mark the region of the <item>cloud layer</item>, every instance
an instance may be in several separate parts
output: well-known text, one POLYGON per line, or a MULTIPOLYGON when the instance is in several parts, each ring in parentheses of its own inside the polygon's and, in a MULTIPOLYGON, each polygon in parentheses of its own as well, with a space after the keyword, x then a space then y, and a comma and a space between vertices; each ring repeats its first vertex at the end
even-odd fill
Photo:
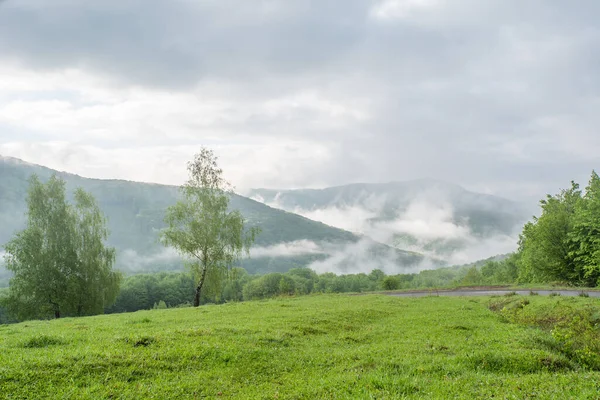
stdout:
MULTIPOLYGON (((364 235, 379 242, 405 250, 421 253, 430 258, 444 260, 449 264, 465 264, 500 254, 504 254, 515 251, 519 233, 525 221, 515 220, 515 225, 507 230, 504 226, 497 226, 493 214, 477 221, 457 217, 455 206, 445 192, 434 188, 424 190, 413 194, 405 193, 406 198, 402 199, 393 195, 370 195, 366 192, 357 193, 354 199, 344 199, 341 203, 335 200, 327 206, 299 206, 289 207, 281 198, 281 192, 274 196, 274 200, 269 202, 257 195, 253 198, 275 208, 283 209, 329 225, 364 235), (390 214, 392 202, 397 209, 394 214, 390 214), (472 224, 480 224, 479 230, 472 224)), ((369 243, 362 243, 342 249, 336 249, 328 254, 335 254, 334 258, 321 263, 327 267, 339 263, 335 262, 335 256, 353 265, 370 264, 368 251, 369 243)), ((478 210, 482 210, 484 205, 475 201, 469 205, 476 216, 478 210)), ((393 269, 396 263, 391 255, 386 263, 393 269)))
POLYGON ((584 181, 595 164, 600 148, 599 123, 600 79, 597 73, 600 62, 600 2, 588 0, 570 4, 561 1, 473 0, 273 0, 248 3, 238 0, 203 1, 113 0, 86 2, 71 0, 10 0, 0 3, 0 153, 93 177, 113 177, 176 184, 185 180, 185 163, 202 144, 215 148, 229 179, 241 190, 253 187, 317 187, 359 181, 371 182, 433 177, 459 183, 473 189, 514 197, 536 199, 567 184, 572 179, 584 181))

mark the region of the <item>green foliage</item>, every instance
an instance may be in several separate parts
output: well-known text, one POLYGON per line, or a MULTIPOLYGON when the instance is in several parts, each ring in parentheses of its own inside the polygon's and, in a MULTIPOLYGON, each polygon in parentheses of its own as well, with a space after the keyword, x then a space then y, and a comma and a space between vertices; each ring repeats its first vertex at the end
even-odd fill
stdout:
POLYGON ((505 284, 516 283, 518 276, 518 254, 514 253, 508 256, 504 259, 500 261, 491 260, 486 262, 481 268, 481 273, 486 284, 505 284))
POLYGON ((284 278, 283 274, 277 273, 273 273, 262 276, 257 279, 251 281, 243 288, 243 295, 245 300, 253 300, 272 297, 282 294, 280 291, 281 287, 281 282, 284 278))
POLYGON ((13 322, 17 322, 13 317, 9 315, 7 308, 8 293, 8 289, 4 288, 0 288, 0 325, 3 324, 7 324, 13 322))
POLYGON ((552 335, 546 340, 547 345, 556 350, 572 363, 581 367, 594 370, 600 370, 600 332, 597 327, 600 322, 600 308, 595 300, 571 298, 565 300, 555 297, 546 299, 535 297, 528 300, 515 296, 514 298, 491 301, 489 306, 493 311, 497 312, 507 321, 528 326, 540 327, 552 335))
POLYGON ((125 278, 121 286, 120 292, 114 305, 105 310, 110 313, 131 312, 145 309, 147 310, 153 308, 154 304, 164 301, 169 308, 184 304, 190 300, 194 294, 195 285, 193 277, 189 274, 181 273, 163 273, 133 275, 125 278))
MULTIPOLYGON (((183 261, 178 257, 168 260, 156 256, 165 250, 155 235, 166 227, 164 219, 166 209, 178 201, 181 194, 176 187, 115 180, 105 180, 89 179, 13 160, 0 159, 0 245, 8 242, 14 233, 26 226, 26 201, 29 175, 36 173, 42 180, 48 180, 54 173, 65 181, 68 200, 72 201, 75 188, 80 187, 93 196, 108 219, 107 226, 111 233, 106 243, 117 250, 115 267, 128 274, 165 271, 182 271, 183 261), (125 257, 131 252, 134 257, 125 257)), ((261 228, 261 234, 256 237, 256 245, 266 247, 280 243, 307 240, 317 243, 326 242, 342 245, 355 243, 360 239, 357 235, 287 212, 275 209, 253 200, 234 194, 230 194, 229 210, 239 210, 244 217, 248 228, 261 228)), ((291 268, 303 267, 324 257, 320 255, 300 255, 292 257, 259 257, 241 260, 236 266, 241 266, 251 273, 285 272, 291 268)), ((422 255, 397 250, 397 255, 406 266, 423 261, 422 255)), ((0 266, 0 286, 8 286, 9 273, 0 266)), ((381 252, 389 252, 391 248, 380 244, 381 252)))
POLYGON ((558 195, 552 196, 548 195, 546 199, 540 202, 542 212, 541 216, 526 224, 520 237, 519 246, 519 282, 525 282, 578 281, 581 276, 575 269, 569 253, 570 248, 569 235, 572 229, 577 208, 581 200, 581 192, 578 185, 572 181, 571 189, 561 191, 558 195))
MULTIPOLYGON (((336 275, 332 273, 318 274, 309 268, 294 268, 285 273, 277 273, 261 275, 250 275, 243 268, 235 267, 229 270, 226 279, 216 283, 222 286, 213 290, 202 291, 201 303, 211 303, 215 304, 273 298, 284 295, 302 295, 322 293, 357 293, 383 290, 413 289, 454 287, 462 284, 461 281, 473 266, 481 269, 485 285, 507 284, 512 282, 496 278, 507 276, 506 271, 514 269, 513 254, 499 261, 499 258, 484 260, 474 265, 449 267, 436 270, 427 270, 414 274, 386 275, 379 270, 368 274, 363 273, 344 275, 336 275)), ((114 305, 106 309, 107 314, 151 309, 162 300, 170 308, 191 306, 190 300, 194 295, 196 285, 194 277, 190 273, 160 272, 160 273, 132 275, 125 278, 121 285, 121 289, 114 305)), ((2 321, 2 310, 0 301, 0 323, 16 322, 7 319, 2 321)), ((3 292, 0 288, 0 299, 3 292)))
POLYGON ((105 219, 92 196, 80 189, 75 192, 75 204, 71 205, 66 201, 65 182, 53 175, 45 185, 34 174, 30 179, 28 199, 27 227, 16 234, 6 246, 6 268, 14 274, 10 281, 9 297, 4 301, 9 311, 21 319, 54 317, 58 318, 62 315, 89 315, 102 313, 106 307, 113 303, 118 293, 121 275, 111 270, 115 257, 115 249, 103 245, 108 236, 105 219))
POLYGON ((476 266, 472 266, 472 267, 468 269, 466 274, 461 280, 461 284, 464 285, 480 285, 484 283, 484 279, 483 276, 476 266))
POLYGON ((278 292, 282 295, 293 295, 295 292, 295 281, 290 277, 284 276, 283 275, 281 279, 280 279, 278 292))
MULTIPOLYGON (((319 293, 356 293, 383 290, 413 289, 453 287, 459 285, 473 265, 422 271, 416 274, 403 274, 387 276, 380 270, 365 274, 336 275, 332 273, 318 274, 309 268, 294 268, 285 273, 274 273, 262 275, 249 275, 244 269, 236 267, 230 269, 225 279, 213 284, 220 286, 211 290, 202 291, 201 303, 211 303, 215 304, 272 298, 284 295, 303 295, 319 293)), ((121 290, 115 304, 105 311, 111 313, 153 309, 154 305, 163 300, 169 308, 189 305, 194 294, 196 285, 194 277, 187 273, 162 273, 140 274, 126 277, 121 286, 121 290)), ((489 276, 484 278, 483 284, 504 284, 512 282, 494 280, 499 276, 506 276, 506 271, 512 269, 512 255, 501 261, 486 260, 482 263, 489 276)))
POLYGON ((400 288, 400 282, 398 278, 393 276, 386 276, 382 281, 382 288, 385 290, 396 290, 400 288))
POLYGON ((569 234, 569 239, 572 250, 569 255, 573 258, 573 262, 574 268, 578 273, 581 282, 589 286, 594 286, 599 284, 600 274, 600 178, 594 170, 591 177, 582 201, 578 205, 577 213, 574 219, 573 226, 569 234))
POLYGON ((385 273, 379 269, 375 269, 371 271, 369 275, 369 279, 375 282, 378 282, 383 280, 385 276, 385 273))
POLYGON ((588 314, 579 311, 568 320, 561 321, 556 324, 552 330, 552 336, 567 356, 585 367, 596 370, 600 370, 600 334, 594 325, 599 321, 593 321, 588 314))
POLYGON ((164 300, 160 300, 159 302, 154 304, 153 309, 166 309, 168 308, 164 300))
MULTIPOLYGON (((472 266, 460 266, 434 270, 427 270, 414 274, 386 275, 380 270, 373 271, 369 274, 336 275, 332 273, 318 274, 309 268, 294 268, 285 273, 274 273, 262 275, 249 275, 243 268, 232 268, 226 279, 213 284, 221 286, 214 290, 202 292, 201 303, 222 303, 273 298, 284 295, 304 295, 316 293, 360 293, 380 290, 417 289, 439 287, 452 287, 459 284, 472 266)), ((194 279, 189 273, 161 273, 135 275, 125 278, 116 302, 107 312, 127 312, 151 309, 159 300, 164 300, 169 308, 185 305, 194 294, 195 286, 194 279)), ((487 271, 491 271, 491 278, 485 278, 484 284, 508 283, 494 281, 496 275, 505 276, 505 261, 510 264, 511 256, 502 261, 487 261, 487 271)))
POLYGON ((212 282, 212 289, 220 288, 220 284, 230 267, 244 252, 248 254, 258 232, 256 228, 244 229, 244 219, 238 210, 228 211, 230 193, 222 176, 222 171, 217 165, 217 158, 211 150, 203 148, 193 161, 188 164, 190 179, 182 188, 182 199, 167 209, 165 220, 167 226, 161 236, 165 245, 173 247, 190 260, 189 265, 198 282, 194 299, 194 307, 199 305, 203 286, 206 281, 212 282))
POLYGON ((594 286, 599 283, 600 275, 600 179, 594 170, 583 197, 577 183, 572 182, 571 188, 553 196, 548 195, 546 199, 540 202, 542 211, 541 216, 526 224, 520 237, 517 259, 519 282, 564 282, 568 284, 583 286, 594 286))
MULTIPOLYGON (((365 296, 321 295, 298 298, 282 298, 259 302, 237 303, 208 307, 143 311, 133 314, 104 315, 86 318, 39 321, 0 327, 0 398, 88 399, 133 398, 320 399, 525 399, 588 399, 597 398, 600 373, 593 368, 583 367, 578 358, 566 354, 559 338, 554 338, 551 329, 532 328, 526 324, 505 322, 486 308, 486 299, 428 297, 419 299, 372 295, 365 296), (36 346, 24 348, 29 340, 36 346)), ((520 312, 555 307, 555 299, 540 296, 533 298, 520 312)), ((594 303, 591 299, 573 298, 572 311, 594 303)), ((518 296, 505 300, 519 301, 518 296)))
POLYGON ((50 346, 61 345, 65 343, 62 339, 51 336, 45 335, 46 334, 41 334, 28 339, 22 343, 22 347, 27 349, 34 348, 44 348, 50 346))

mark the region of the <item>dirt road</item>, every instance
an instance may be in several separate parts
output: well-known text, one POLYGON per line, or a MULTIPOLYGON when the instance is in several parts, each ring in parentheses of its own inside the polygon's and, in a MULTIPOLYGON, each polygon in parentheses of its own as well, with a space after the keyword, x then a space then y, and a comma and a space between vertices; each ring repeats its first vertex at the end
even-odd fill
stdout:
MULTIPOLYGON (((446 296, 482 296, 503 295, 514 292, 520 295, 530 295, 531 291, 541 295, 549 295, 555 293, 559 294, 562 296, 577 296, 581 294, 582 290, 523 290, 497 289, 457 289, 455 290, 428 290, 405 292, 400 292, 386 293, 391 296, 406 297, 446 296)), ((600 291, 583 291, 585 293, 590 297, 600 298, 600 291)))

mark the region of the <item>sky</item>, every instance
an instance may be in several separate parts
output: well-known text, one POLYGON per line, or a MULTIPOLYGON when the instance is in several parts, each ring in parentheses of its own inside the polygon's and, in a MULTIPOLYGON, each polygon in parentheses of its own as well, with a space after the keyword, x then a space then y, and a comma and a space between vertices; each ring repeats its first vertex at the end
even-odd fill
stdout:
POLYGON ((356 182, 381 182, 431 178, 449 181, 473 190, 528 201, 569 186, 573 179, 585 184, 600 155, 600 73, 600 3, 596 0, 365 0, 86 0, 0 0, 0 154, 94 178, 114 178, 171 184, 180 184, 187 178, 186 164, 202 146, 213 148, 227 177, 240 193, 252 187, 281 188, 323 187, 356 182))

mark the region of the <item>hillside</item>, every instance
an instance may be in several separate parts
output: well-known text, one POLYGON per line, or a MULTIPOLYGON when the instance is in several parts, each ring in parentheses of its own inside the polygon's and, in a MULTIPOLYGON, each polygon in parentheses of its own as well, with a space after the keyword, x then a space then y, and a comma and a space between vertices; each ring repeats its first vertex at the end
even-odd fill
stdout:
POLYGON ((500 197, 468 191, 458 185, 430 179, 376 184, 355 184, 319 189, 286 190, 254 189, 249 192, 248 196, 265 204, 302 215, 344 229, 365 234, 379 241, 399 248, 428 253, 460 263, 473 261, 496 254, 512 251, 511 246, 516 244, 516 234, 529 216, 521 204, 500 197), (453 254, 467 251, 476 246, 490 246, 490 252, 474 254, 470 257, 452 259, 453 254))
MULTIPOLYGON (((163 217, 165 209, 176 202, 178 192, 177 187, 124 181, 89 179, 59 171, 58 175, 66 180, 68 192, 79 186, 93 194, 109 220, 108 225, 111 233, 108 243, 118 249, 117 266, 126 272, 136 272, 175 269, 182 269, 181 261, 173 252, 165 250, 158 241, 158 233, 163 227, 163 217)), ((267 206, 261 203, 235 194, 231 200, 231 208, 240 210, 251 226, 259 226, 262 230, 256 241, 255 256, 243 263, 250 272, 263 272, 284 271, 294 266, 305 266, 317 261, 325 261, 332 255, 338 254, 345 248, 368 240, 370 253, 386 254, 386 259, 380 262, 390 263, 388 255, 392 252, 393 263, 399 268, 404 265, 412 265, 422 261, 422 257, 413 253, 399 251, 349 232, 284 211, 267 206)), ((57 171, 11 158, 0 157, 0 244, 6 243, 15 232, 24 226, 26 206, 27 180, 34 173, 44 180, 57 171)))
POLYGON ((593 299, 571 298, 567 304, 561 297, 519 296, 495 298, 469 298, 429 297, 414 299, 377 296, 323 295, 256 302, 230 303, 220 306, 143 311, 132 313, 49 321, 29 321, 21 324, 0 326, 0 398, 72 398, 76 399, 125 398, 324 399, 402 398, 406 399, 573 398, 598 398, 598 332, 580 323, 599 309, 593 299), (587 336, 565 336, 574 332, 568 328, 583 330, 587 336), (490 311, 503 308, 502 317, 490 311), (531 327, 545 322, 543 329, 531 327))

